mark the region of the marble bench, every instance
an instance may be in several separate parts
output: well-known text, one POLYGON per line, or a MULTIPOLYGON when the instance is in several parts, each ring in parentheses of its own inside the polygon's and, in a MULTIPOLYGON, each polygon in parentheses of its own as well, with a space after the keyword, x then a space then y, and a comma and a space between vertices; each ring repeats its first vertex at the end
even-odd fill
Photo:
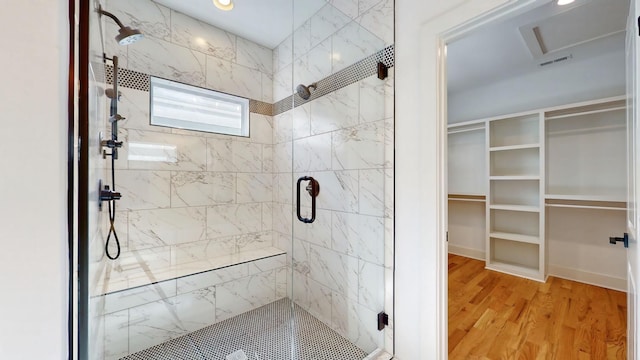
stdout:
POLYGON ((100 290, 92 299, 92 305, 99 308, 92 312, 100 315, 93 321, 102 321, 104 325, 104 359, 115 359, 147 348, 275 301, 287 296, 287 268, 286 253, 280 249, 269 247, 176 266, 145 271, 144 265, 140 267, 140 274, 98 285, 100 290))

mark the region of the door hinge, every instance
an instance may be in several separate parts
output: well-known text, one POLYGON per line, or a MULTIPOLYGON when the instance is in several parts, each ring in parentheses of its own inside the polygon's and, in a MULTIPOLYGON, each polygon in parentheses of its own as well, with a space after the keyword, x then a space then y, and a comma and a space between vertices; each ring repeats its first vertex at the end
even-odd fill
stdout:
POLYGON ((389 319, 388 314, 384 313, 386 312, 381 312, 377 315, 378 329, 379 331, 383 330, 385 327, 385 326, 389 325, 389 319))
POLYGON ((638 17, 637 22, 638 23, 639 35, 640 37, 640 17, 638 17))

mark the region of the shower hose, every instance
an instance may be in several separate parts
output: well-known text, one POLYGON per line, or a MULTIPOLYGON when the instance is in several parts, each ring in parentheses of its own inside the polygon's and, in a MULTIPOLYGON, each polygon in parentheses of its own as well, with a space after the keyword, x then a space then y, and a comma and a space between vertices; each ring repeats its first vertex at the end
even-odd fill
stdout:
MULTIPOLYGON (((119 258, 121 251, 120 244, 115 227, 116 202, 115 198, 108 201, 109 225, 110 226, 109 231, 105 245, 105 252, 107 257, 111 260, 115 260, 119 258), (109 246, 111 239, 112 235, 115 242, 116 250, 115 256, 110 255, 109 246)), ((111 175, 112 191, 115 191, 115 156, 112 151, 111 162, 111 175)))

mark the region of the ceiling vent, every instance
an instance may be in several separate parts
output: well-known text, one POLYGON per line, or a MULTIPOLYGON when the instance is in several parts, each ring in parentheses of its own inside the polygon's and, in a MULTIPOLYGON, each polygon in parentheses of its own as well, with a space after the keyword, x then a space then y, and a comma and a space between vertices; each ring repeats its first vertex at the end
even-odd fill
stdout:
MULTIPOLYGON (((590 1, 571 8, 565 11, 519 28, 520 33, 533 57, 538 58, 564 50, 625 31, 626 17, 626 1, 590 1)), ((544 63, 549 63, 545 59, 544 63)))
POLYGON ((543 67, 568 61, 569 60, 573 59, 573 55, 571 54, 568 55, 556 58, 552 60, 548 60, 543 62, 538 65, 541 67, 543 67))

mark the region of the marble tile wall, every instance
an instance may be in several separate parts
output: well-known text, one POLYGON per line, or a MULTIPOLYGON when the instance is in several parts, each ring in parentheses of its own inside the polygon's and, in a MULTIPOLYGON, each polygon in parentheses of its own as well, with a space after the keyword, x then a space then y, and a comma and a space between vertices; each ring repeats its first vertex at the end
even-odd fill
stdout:
MULTIPOLYGON (((293 284, 289 296, 308 311, 368 352, 382 347, 393 353, 393 316, 384 332, 377 331, 376 314, 382 310, 393 315, 393 151, 394 145, 393 68, 388 79, 382 81, 373 76, 274 117, 274 240, 276 245, 288 251, 288 262, 293 284), (296 219, 292 195, 294 182, 300 176, 312 176, 320 182, 321 190, 317 200, 317 218, 313 224, 303 224, 296 219)), ((393 43, 393 0, 331 0, 274 50, 274 101, 290 96, 297 83, 309 84, 336 72, 393 43)), ((303 197, 303 213, 309 214, 309 200, 303 197)))
MULTIPOLYGON (((123 258, 110 266, 109 276, 122 279, 142 264, 153 272, 172 264, 201 260, 218 254, 274 246, 287 251, 286 266, 211 286, 197 287, 184 285, 185 293, 180 293, 180 284, 160 298, 149 295, 147 303, 121 308, 104 301, 109 313, 104 316, 105 338, 113 357, 140 349, 149 342, 148 330, 163 329, 156 339, 165 339, 201 325, 201 319, 218 321, 264 300, 287 296, 368 352, 384 347, 392 353, 393 326, 378 333, 375 321, 379 310, 392 314, 393 244, 393 68, 385 81, 371 77, 275 117, 251 114, 251 139, 148 126, 148 93, 124 88, 119 112, 129 119, 121 122, 120 139, 126 142, 118 162, 117 190, 124 193, 116 223, 123 246, 123 258), (294 216, 293 177, 312 175, 322 183, 316 223, 300 224, 294 216), (258 291, 275 281, 275 293, 258 291), (204 315, 193 309, 210 309, 204 315), (163 310, 167 316, 153 316, 163 310), (144 161, 151 157, 162 161, 144 161)), ((121 67, 272 103, 292 94, 293 84, 315 82, 393 43, 393 2, 389 0, 333 0, 272 51, 148 1, 108 0, 108 8, 125 23, 142 29, 148 40, 123 49, 110 40, 118 32, 115 26, 106 26, 106 53, 121 55, 121 67)), ((310 212, 305 202, 303 212, 310 212)))
MULTIPOLYGON (((101 286, 92 291, 93 295, 109 292, 110 284, 139 284, 141 273, 150 276, 149 282, 176 267, 222 256, 271 247, 273 243, 272 227, 273 151, 273 118, 258 114, 250 113, 250 137, 239 137, 167 128, 149 125, 149 92, 120 87, 119 113, 127 119, 119 122, 119 137, 124 143, 116 163, 116 191, 122 192, 122 199, 117 202, 116 228, 122 248, 122 255, 117 261, 110 261, 103 256, 104 236, 96 240, 96 263, 94 281, 101 286)), ((239 37, 198 21, 148 0, 106 0, 104 6, 124 23, 143 31, 146 39, 128 47, 119 46, 113 39, 118 28, 105 23, 105 53, 120 56, 120 67, 266 102, 272 103, 272 51, 239 37)), ((204 285, 180 279, 123 292, 131 293, 118 301, 112 295, 93 298, 96 309, 96 337, 104 336, 105 350, 96 349, 95 359, 114 358, 142 349, 265 304, 286 295, 286 272, 261 260, 232 267, 233 271, 220 270, 204 285)), ((93 163, 102 167, 96 179, 110 180, 105 167, 110 162, 101 158, 97 150, 93 163)), ((108 109, 104 98, 95 107, 104 122, 108 109)), ((109 135, 109 123, 94 126, 109 135)))
POLYGON ((393 0, 328 0, 326 5, 295 30, 293 34, 276 47, 273 52, 273 100, 277 102, 285 97, 290 96, 296 85, 301 83, 307 85, 324 78, 394 43, 394 23, 393 0))
POLYGON ((286 267, 286 255, 279 255, 250 262, 139 287, 95 297, 91 302, 103 304, 104 310, 103 321, 104 325, 105 343, 103 353, 94 359, 117 359, 226 319, 286 297, 286 280, 284 276, 286 267))
MULTIPOLYGON (((292 298, 301 306, 369 353, 377 348, 391 348, 391 341, 385 341, 389 328, 382 333, 377 330, 376 313, 392 308, 392 285, 385 289, 386 280, 392 282, 393 251, 392 247, 393 229, 393 115, 378 105, 392 96, 392 78, 382 81, 373 76, 293 110, 291 118, 304 124, 291 126, 275 121, 275 132, 291 132, 291 140, 286 136, 275 147, 290 143, 293 148, 292 156, 284 161, 293 163, 294 179, 284 173, 279 174, 279 182, 286 182, 283 192, 275 191, 276 205, 281 210, 274 214, 274 229, 284 244, 293 231, 294 242, 290 250, 290 263, 294 272, 292 298), (309 225, 298 221, 293 213, 294 200, 287 196, 277 197, 282 193, 287 194, 299 176, 312 176, 319 181, 321 190, 317 200, 316 222, 309 225), (378 99, 370 93, 380 94, 378 99)), ((308 216, 310 200, 302 196, 302 212, 308 216)))
MULTIPOLYGON (((393 68, 388 79, 382 81, 373 76, 274 117, 274 240, 276 245, 289 252, 288 262, 293 284, 289 296, 304 308, 367 352, 380 348, 393 352, 393 316, 384 332, 377 331, 376 314, 382 310, 393 315, 393 151, 394 145, 393 68), (292 195, 294 182, 300 176, 312 176, 320 182, 321 190, 317 200, 317 218, 313 224, 303 224, 296 219, 292 195)), ((393 43, 393 0, 331 0, 274 50, 274 101, 290 96, 294 87, 299 83, 308 84, 326 77, 393 43)), ((302 212, 309 215, 309 200, 303 197, 302 212)))
MULTIPOLYGON (((127 119, 119 123, 119 139, 125 143, 116 162, 116 190, 124 195, 118 203, 117 229, 123 251, 121 259, 111 264, 107 277, 120 279, 135 276, 142 266, 158 272, 169 266, 273 245, 271 220, 273 149, 272 143, 273 123, 272 117, 251 113, 250 118, 250 137, 246 138, 175 129, 149 125, 149 93, 121 87, 122 95, 118 112, 127 119)), ((107 8, 124 23, 140 30, 145 34, 145 39, 125 48, 110 40, 117 34, 117 26, 105 26, 106 54, 119 54, 121 67, 198 86, 202 86, 248 98, 271 102, 273 58, 271 50, 148 0, 105 0, 107 8)))
MULTIPOLYGON (((294 301, 367 352, 380 348, 392 349, 392 326, 381 332, 377 331, 376 314, 383 310, 392 315, 393 219, 393 69, 388 79, 381 81, 374 75, 274 118, 274 182, 274 240, 276 245, 288 250, 293 283, 290 295, 294 301), (296 179, 301 176, 312 176, 319 181, 321 189, 317 201, 316 221, 312 224, 299 223, 294 214, 295 199, 291 196, 296 179)), ((302 196, 302 216, 309 216, 310 202, 308 196, 302 196)))
POLYGON ((149 92, 121 87, 122 94, 118 112, 127 118, 119 126, 119 139, 125 142, 116 161, 116 189, 123 197, 117 204, 116 228, 122 249, 121 259, 108 262, 110 266, 104 276, 115 281, 137 277, 146 269, 159 272, 168 267, 272 246, 272 204, 273 198, 272 151, 272 117, 250 113, 251 137, 247 138, 159 127, 148 125, 149 92))
POLYGON ((168 8, 150 0, 105 0, 107 8, 125 24, 141 30, 145 35, 145 40, 137 42, 134 46, 121 46, 112 40, 118 33, 117 25, 105 27, 106 36, 105 49, 108 56, 119 55, 121 67, 160 77, 224 92, 269 103, 273 103, 273 54, 272 50, 168 8))

